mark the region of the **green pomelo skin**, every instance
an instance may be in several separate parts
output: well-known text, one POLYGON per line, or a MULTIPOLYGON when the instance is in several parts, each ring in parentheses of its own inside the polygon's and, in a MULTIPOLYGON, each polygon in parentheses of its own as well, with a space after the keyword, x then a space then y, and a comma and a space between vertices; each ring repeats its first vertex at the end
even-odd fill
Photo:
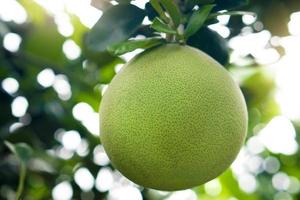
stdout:
POLYGON ((100 107, 100 135, 101 141, 114 167, 130 180, 145 187, 170 191, 190 188, 204 183, 218 176, 228 168, 237 155, 243 143, 247 129, 247 113, 245 101, 239 88, 224 68, 205 53, 188 46, 182 46, 175 44, 167 44, 147 51, 137 56, 131 61, 115 76, 104 95, 100 107))

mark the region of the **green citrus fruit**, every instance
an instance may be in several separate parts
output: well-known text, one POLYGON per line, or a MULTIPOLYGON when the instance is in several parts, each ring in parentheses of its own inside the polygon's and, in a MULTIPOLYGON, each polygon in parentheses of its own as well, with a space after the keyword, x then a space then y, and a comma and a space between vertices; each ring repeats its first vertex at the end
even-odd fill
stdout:
POLYGON ((205 53, 188 46, 182 46, 175 44, 168 44, 144 52, 137 56, 125 66, 113 79, 103 97, 100 108, 100 137, 103 145, 113 165, 117 169, 125 176, 134 182, 145 187, 168 191, 185 189, 202 184, 216 177, 229 167, 238 153, 243 143, 247 127, 247 112, 244 99, 239 88, 224 68, 205 53))

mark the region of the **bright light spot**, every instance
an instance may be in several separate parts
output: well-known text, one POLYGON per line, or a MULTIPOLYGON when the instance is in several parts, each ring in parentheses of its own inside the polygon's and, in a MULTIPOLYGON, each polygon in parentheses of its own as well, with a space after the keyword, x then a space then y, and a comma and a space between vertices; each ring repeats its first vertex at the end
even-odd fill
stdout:
POLYGON ((55 16, 55 23, 57 24, 58 30, 60 34, 66 37, 68 37, 72 35, 74 31, 73 25, 71 24, 69 16, 65 13, 60 13, 55 16))
POLYGON ((198 198, 196 193, 192 190, 188 189, 189 190, 186 190, 174 192, 168 197, 164 200, 184 200, 182 199, 187 200, 197 200, 198 198))
POLYGON ((10 124, 9 131, 11 133, 15 131, 24 126, 24 124, 19 122, 15 122, 17 123, 13 123, 11 126, 10 124))
POLYGON ((82 121, 82 124, 87 128, 90 133, 96 136, 99 136, 99 114, 95 112, 93 113, 89 116, 89 119, 82 121))
POLYGON ((221 24, 217 23, 218 24, 213 24, 208 26, 210 29, 215 31, 224 38, 228 38, 230 36, 230 32, 229 28, 221 24))
POLYGON ((115 69, 116 74, 117 73, 123 68, 124 64, 117 64, 114 69, 115 69))
POLYGON ((254 157, 251 157, 248 161, 246 165, 248 171, 254 174, 257 174, 263 171, 263 159, 261 157, 257 156, 252 156, 254 157))
POLYGON ((19 47, 21 43, 22 39, 18 34, 14 33, 8 33, 6 34, 5 35, 3 40, 3 44, 4 48, 8 50, 9 51, 13 52, 17 52, 19 49, 19 47))
POLYGON ((114 179, 112 170, 109 168, 101 168, 98 173, 96 180, 96 188, 101 192, 105 192, 109 190, 113 187, 114 183, 114 179))
POLYGON ((91 106, 88 104, 84 102, 81 102, 77 104, 73 107, 72 111, 72 115, 73 113, 74 118, 80 121, 83 121, 88 119, 90 115, 94 112, 91 106))
POLYGON ((73 40, 69 39, 65 41, 63 45, 63 51, 67 58, 71 60, 75 60, 76 59, 80 56, 81 52, 81 49, 80 48, 73 40))
POLYGON ((300 78, 299 80, 300 73, 300 69, 297 64, 300 62, 300 58, 298 54, 300 50, 300 36, 297 40, 296 37, 287 37, 281 39, 281 44, 285 49, 287 55, 283 56, 281 60, 276 64, 277 69, 276 74, 276 81, 278 89, 276 95, 276 99, 280 106, 282 114, 286 116, 292 120, 296 121, 300 121, 300 93, 298 92, 300 83, 300 78))
POLYGON ((264 170, 269 173, 272 174, 276 173, 280 168, 280 164, 279 160, 275 157, 269 156, 271 157, 266 158, 263 165, 264 166, 264 170))
POLYGON ((7 78, 6 78, 3 80, 1 84, 3 89, 7 92, 7 93, 12 94, 18 91, 19 87, 19 84, 17 80, 13 78, 9 77, 7 78))
POLYGON ((252 54, 255 58, 257 63, 263 65, 271 64, 274 63, 280 59, 280 55, 276 49, 272 48, 267 48, 269 49, 262 49, 258 51, 254 52, 252 52, 252 54))
POLYGON ((52 69, 48 68, 43 70, 37 75, 37 80, 39 84, 46 88, 47 87, 49 87, 53 85, 55 80, 55 75, 52 69))
POLYGON ((74 14, 80 18, 81 23, 90 28, 96 23, 101 16, 102 15, 102 11, 91 6, 91 0, 64 0, 67 11, 74 14))
POLYGON ((147 192, 147 197, 150 199, 156 200, 157 199, 166 199, 164 198, 172 192, 163 191, 152 189, 148 189, 147 192))
POLYGON ((233 163, 232 163, 231 167, 233 172, 235 176, 239 177, 247 173, 246 162, 247 164, 248 160, 251 156, 248 151, 247 148, 243 147, 242 148, 239 153, 237 157, 233 163))
POLYGON ((295 35, 299 35, 300 33, 300 26, 299 28, 300 20, 300 12, 294 12, 296 13, 292 13, 290 19, 291 17, 290 23, 289 21, 288 26, 290 34, 295 35))
POLYGON ((129 185, 130 186, 138 187, 137 185, 124 176, 118 171, 116 171, 118 170, 114 171, 113 175, 114 177, 115 183, 114 187, 121 186, 129 185))
POLYGON ((281 38, 277 36, 272 36, 271 40, 270 41, 271 45, 276 47, 280 46, 281 38))
POLYGON ((60 128, 61 129, 57 129, 54 133, 54 137, 57 141, 61 142, 62 140, 62 138, 65 132, 65 130, 60 128))
POLYGON ((101 166, 105 166, 109 164, 110 161, 102 145, 97 145, 94 150, 93 153, 93 159, 94 163, 101 166))
POLYGON ((276 193, 276 195, 274 196, 274 200, 293 200, 293 199, 290 194, 289 194, 286 192, 280 192, 276 193))
POLYGON ((72 158, 73 154, 74 156, 74 151, 69 150, 63 147, 59 147, 54 150, 56 150, 55 153, 57 156, 65 160, 67 160, 71 158, 72 158))
POLYGON ((94 135, 99 135, 99 115, 98 113, 93 111, 92 107, 88 104, 84 102, 80 102, 73 107, 72 112, 73 115, 75 119, 79 120, 89 131, 91 133, 94 135))
POLYGON ((108 87, 108 85, 106 84, 102 84, 101 87, 101 92, 102 96, 103 96, 108 87))
POLYGON ((145 8, 145 4, 149 1, 147 0, 140 0, 138 1, 134 1, 130 2, 134 5, 135 5, 140 8, 143 9, 145 8))
POLYGON ((259 154, 263 152, 265 148, 264 148, 263 144, 262 144, 257 136, 254 136, 249 139, 248 140, 246 146, 247 144, 247 149, 253 154, 259 154))
POLYGON ((148 17, 145 17, 142 23, 144 25, 150 25, 152 23, 149 19, 148 17))
POLYGON ((268 44, 271 37, 271 33, 268 31, 262 31, 258 33, 253 33, 245 35, 240 35, 233 38, 229 40, 229 46, 237 53, 242 56, 246 56, 250 54, 254 54, 259 51, 264 50, 267 45, 268 44))
POLYGON ((73 190, 70 183, 66 181, 65 181, 63 182, 62 182, 55 186, 53 190, 52 191, 52 196, 54 200, 70 200, 72 198, 73 194, 73 190))
POLYGON ((238 182, 239 186, 243 191, 247 193, 251 193, 255 192, 257 185, 256 180, 254 176, 250 174, 246 174, 242 175, 242 176, 238 178, 238 182))
POLYGON ((62 139, 62 143, 67 150, 76 150, 80 144, 81 143, 81 139, 80 135, 77 131, 71 130, 72 131, 68 131, 63 134, 62 139))
POLYGON ((287 191, 290 193, 295 194, 299 193, 300 191, 300 184, 299 180, 295 177, 290 177, 290 183, 287 191))
POLYGON ((24 23, 25 22, 27 18, 27 14, 24 8, 15 0, 1 0, 0 3, 0 18, 4 21, 12 21, 18 24, 24 23))
POLYGON ((81 138, 81 142, 80 144, 76 150, 76 152, 78 155, 83 157, 84 156, 88 155, 89 151, 89 145, 87 141, 88 140, 82 139, 81 138))
POLYGON ((221 23, 223 25, 229 24, 228 23, 230 19, 230 15, 221 15, 217 17, 217 18, 220 24, 221 23))
POLYGON ((118 5, 118 2, 115 0, 111 0, 110 4, 111 3, 113 5, 118 5))
POLYGON ((21 96, 17 97, 13 100, 13 101, 11 105, 12 113, 15 117, 20 117, 24 116, 26 112, 29 105, 29 104, 26 98, 21 96))
POLYGON ((281 190, 286 190, 288 189, 290 184, 290 180, 287 174, 286 174, 282 172, 278 172, 280 173, 276 173, 272 178, 272 184, 274 188, 280 191, 281 190))
POLYGON ((256 21, 256 17, 252 15, 250 15, 246 14, 248 15, 243 15, 242 20, 244 24, 248 25, 252 24, 256 21))
POLYGON ((71 91, 71 87, 66 76, 60 74, 55 77, 55 81, 54 82, 53 87, 58 94, 59 98, 63 100, 67 100, 71 98, 72 93, 71 91))
POLYGON ((90 172, 87 168, 80 168, 75 172, 74 177, 75 181, 80 188, 84 191, 88 191, 92 189, 94 185, 94 178, 90 172))
POLYGON ((274 118, 267 124, 267 126, 261 130, 258 136, 259 136, 260 140, 265 146, 269 150, 274 153, 279 153, 287 155, 292 155, 296 153, 298 149, 298 144, 295 139, 296 135, 296 133, 293 124, 286 118, 282 116, 278 116, 274 118))
POLYGON ((144 50, 140 49, 137 49, 131 52, 126 53, 122 55, 121 54, 121 58, 123 58, 127 63, 129 61, 138 54, 142 52, 144 50))
POLYGON ((141 194, 139 190, 135 187, 131 186, 122 186, 114 188, 109 191, 107 199, 110 200, 141 200, 143 199, 141 194))
POLYGON ((61 0, 35 0, 35 1, 47 10, 50 14, 54 15, 63 11, 64 7, 63 1, 61 0))
POLYGON ((222 189, 222 185, 220 183, 218 179, 213 179, 215 180, 210 181, 204 185, 205 192, 209 195, 212 196, 217 196, 221 193, 222 189))
POLYGON ((38 3, 51 13, 54 17, 58 16, 62 14, 69 13, 76 15, 80 20, 82 24, 90 28, 96 23, 101 16, 103 12, 91 6, 91 0, 39 0, 34 0, 38 3))
POLYGON ((258 32, 263 30, 264 28, 264 26, 262 22, 260 21, 256 21, 258 22, 255 22, 253 26, 256 31, 258 32))

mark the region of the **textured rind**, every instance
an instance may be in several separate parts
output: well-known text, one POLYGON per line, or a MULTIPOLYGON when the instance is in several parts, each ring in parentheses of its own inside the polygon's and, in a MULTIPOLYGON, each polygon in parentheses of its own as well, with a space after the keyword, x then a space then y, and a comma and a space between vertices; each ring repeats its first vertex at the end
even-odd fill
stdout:
POLYGON ((247 112, 244 99, 239 88, 227 72, 220 64, 204 53, 191 47, 169 44, 142 53, 129 62, 114 78, 103 96, 100 108, 100 135, 101 141, 114 167, 118 169, 122 174, 134 182, 145 187, 170 191, 190 188, 204 183, 216 177, 229 167, 238 153, 243 143, 247 129, 247 112))

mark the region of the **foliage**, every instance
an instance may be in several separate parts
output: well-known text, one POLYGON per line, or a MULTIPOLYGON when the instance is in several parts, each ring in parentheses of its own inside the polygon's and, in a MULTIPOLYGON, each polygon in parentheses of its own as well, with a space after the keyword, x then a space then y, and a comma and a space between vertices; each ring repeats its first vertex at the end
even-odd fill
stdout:
MULTIPOLYGON (((105 199, 111 192, 94 187, 87 191, 81 188, 75 180, 74 175, 80 168, 87 168, 95 179, 101 169, 114 169, 110 164, 95 161, 94 155, 99 156, 100 146, 97 130, 93 130, 94 119, 105 87, 112 79, 120 65, 126 62, 126 56, 118 56, 137 49, 151 48, 166 41, 186 43, 209 54, 231 71, 240 84, 247 102, 249 113, 249 130, 247 144, 259 130, 275 116, 281 114, 274 96, 275 85, 274 77, 270 76, 265 67, 257 64, 252 55, 246 55, 247 64, 242 64, 228 63, 231 51, 228 45, 228 40, 242 33, 245 27, 256 33, 263 30, 261 24, 275 36, 288 35, 287 24, 291 13, 300 10, 300 2, 296 0, 251 0, 248 5, 245 0, 194 0, 154 1, 146 2, 145 10, 133 5, 138 1, 118 0, 119 5, 114 5, 108 0, 95 0, 92 4, 103 10, 103 15, 90 31, 74 13, 67 13, 74 30, 73 34, 65 36, 58 31, 58 26, 54 14, 46 10, 34 0, 18 0, 26 11, 28 18, 25 23, 16 23, 10 20, 3 20, 0 8, 0 78, 2 85, 0 92, 1 111, 0 116, 0 199, 12 199, 16 197, 16 193, 21 175, 20 171, 24 172, 25 160, 27 169, 22 199, 52 199, 52 190, 57 184, 66 181, 71 184, 74 199, 105 199), (241 15, 232 16, 226 26, 230 29, 230 35, 225 39, 207 26, 218 23, 217 17, 223 9, 232 12, 233 8, 257 13, 257 23, 249 24, 243 23, 241 15), (9 50, 5 45, 5 39, 8 33, 17 33, 22 39, 20 47, 17 51, 9 50), (12 112, 12 104, 20 97, 25 97, 29 104, 26 112, 20 115, 12 112), (3 87, 4 80, 10 77, 17 80, 19 87, 17 91, 9 92, 3 87), (68 138, 65 133, 81 138, 80 143, 75 149, 64 147, 68 138), (76 45, 81 48, 81 54, 73 58, 63 52, 70 45, 69 49, 75 49, 76 45), (87 103, 92 109, 87 113, 81 112, 76 114, 76 106, 87 106, 81 102, 87 103), (39 78, 45 70, 52 83, 43 83, 39 78), (146 17, 152 20, 151 24, 142 24, 146 17), (161 32, 166 33, 166 40, 162 38, 161 32), (30 151, 28 145, 32 148, 34 153, 30 156, 30 151), (4 145, 4 141, 9 141, 8 146, 4 145), (17 158, 10 152, 16 153, 17 158)), ((222 189, 218 197, 207 193, 206 185, 192 189, 203 199, 228 199, 232 197, 239 199, 273 199, 275 195, 282 194, 295 199, 300 199, 299 191, 293 191, 289 188, 280 191, 272 186, 273 173, 261 170, 252 174, 258 186, 256 190, 248 193, 242 190, 234 173, 229 169, 219 179, 222 189)), ((300 178, 299 154, 285 155, 265 149, 255 156, 265 161, 272 157, 280 162, 280 170, 296 180, 300 178)), ((140 188, 145 199, 163 199, 173 195, 169 193, 164 196, 152 190, 140 188)), ((293 122, 298 133, 300 129, 297 123, 293 122)), ((281 53, 282 48, 274 46, 281 53)))

